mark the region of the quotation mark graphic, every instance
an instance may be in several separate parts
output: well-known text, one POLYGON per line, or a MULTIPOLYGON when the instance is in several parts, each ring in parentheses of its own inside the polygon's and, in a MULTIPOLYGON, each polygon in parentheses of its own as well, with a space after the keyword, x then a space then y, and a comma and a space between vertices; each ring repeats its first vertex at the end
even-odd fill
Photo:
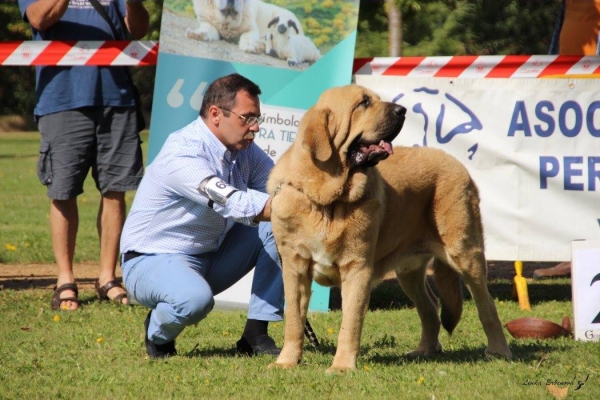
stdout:
MULTIPOLYGON (((185 82, 185 79, 177 79, 177 80, 167 95, 166 101, 168 105, 172 108, 179 108, 184 104, 185 98, 181 90, 185 82)), ((200 110, 201 105, 206 87, 208 86, 208 82, 201 82, 197 87, 191 96, 189 100, 189 104, 191 108, 197 111, 200 110)))

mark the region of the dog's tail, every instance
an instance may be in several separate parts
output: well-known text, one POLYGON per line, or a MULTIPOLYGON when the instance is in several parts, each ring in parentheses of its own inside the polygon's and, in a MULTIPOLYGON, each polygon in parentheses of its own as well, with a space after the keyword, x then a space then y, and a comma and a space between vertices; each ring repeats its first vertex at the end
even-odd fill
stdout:
POLYGON ((447 332, 451 334, 460 320, 462 314, 463 304, 463 286, 460 276, 456 271, 446 264, 434 258, 433 263, 433 280, 439 294, 441 305, 441 321, 442 325, 447 332))

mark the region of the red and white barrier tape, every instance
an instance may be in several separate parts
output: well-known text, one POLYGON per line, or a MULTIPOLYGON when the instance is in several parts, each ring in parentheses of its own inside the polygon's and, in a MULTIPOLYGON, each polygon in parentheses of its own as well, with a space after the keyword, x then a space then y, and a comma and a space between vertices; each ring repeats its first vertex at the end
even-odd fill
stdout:
POLYGON ((158 42, 150 41, 12 41, 7 42, 0 42, 0 66, 34 66, 38 65, 71 66, 87 65, 102 66, 139 66, 156 65, 158 50, 158 42))
MULTIPOLYGON (((600 56, 529 55, 499 56, 453 56, 431 57, 405 57, 393 58, 383 57, 354 59, 353 74, 384 75, 415 77, 478 78, 533 78, 571 76, 586 77, 600 77, 600 56)), ((0 43, 0 66, 23 66, 46 65, 70 66, 79 65, 114 66, 139 66, 156 65, 157 61, 159 42, 150 41, 12 41, 0 43)))
POLYGON ((532 78, 573 76, 582 77, 598 77, 600 73, 600 56, 533 55, 499 56, 456 56, 434 57, 367 58, 355 59, 353 73, 359 75, 384 75, 414 77, 474 78, 532 78))

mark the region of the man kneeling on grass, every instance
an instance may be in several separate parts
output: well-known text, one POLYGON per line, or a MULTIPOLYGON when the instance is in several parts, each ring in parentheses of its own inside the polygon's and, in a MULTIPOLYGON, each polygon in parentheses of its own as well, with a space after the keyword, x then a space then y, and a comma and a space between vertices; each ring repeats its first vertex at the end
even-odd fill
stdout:
POLYGON ((182 129, 171 134, 154 160, 148 167, 135 197, 121 237, 122 271, 127 290, 141 304, 151 308, 144 324, 146 349, 151 359, 176 355, 175 340, 186 326, 195 324, 207 316, 214 306, 214 296, 230 287, 255 267, 248 317, 242 336, 235 347, 239 355, 276 354, 280 351, 267 331, 269 321, 281 321, 283 314, 283 284, 279 258, 269 222, 271 198, 266 193, 266 182, 274 162, 252 141, 262 120, 258 95, 262 92, 256 84, 236 73, 221 78, 212 83, 205 94, 198 118, 182 129))

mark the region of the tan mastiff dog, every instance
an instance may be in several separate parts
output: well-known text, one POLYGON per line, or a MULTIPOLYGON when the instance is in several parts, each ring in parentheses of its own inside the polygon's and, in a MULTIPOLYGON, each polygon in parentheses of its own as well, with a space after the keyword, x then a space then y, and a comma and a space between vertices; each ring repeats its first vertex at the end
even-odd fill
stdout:
POLYGON ((268 190, 272 195, 272 227, 282 259, 286 306, 284 347, 273 366, 287 368, 296 366, 301 360, 304 339, 303 334, 313 279, 321 285, 341 287, 343 316, 334 361, 328 372, 355 370, 360 348, 362 328, 372 289, 390 271, 395 271, 401 286, 415 304, 422 324, 421 340, 410 356, 427 356, 440 352, 438 301, 425 279, 427 264, 433 259, 434 281, 441 298, 441 324, 451 334, 462 314, 461 276, 474 299, 488 342, 486 354, 510 358, 511 354, 493 301, 487 289, 487 272, 478 191, 464 166, 450 155, 436 149, 392 147, 391 142, 401 130, 407 109, 397 104, 381 101, 376 93, 356 84, 327 90, 301 120, 296 140, 275 165, 268 183, 268 190))

